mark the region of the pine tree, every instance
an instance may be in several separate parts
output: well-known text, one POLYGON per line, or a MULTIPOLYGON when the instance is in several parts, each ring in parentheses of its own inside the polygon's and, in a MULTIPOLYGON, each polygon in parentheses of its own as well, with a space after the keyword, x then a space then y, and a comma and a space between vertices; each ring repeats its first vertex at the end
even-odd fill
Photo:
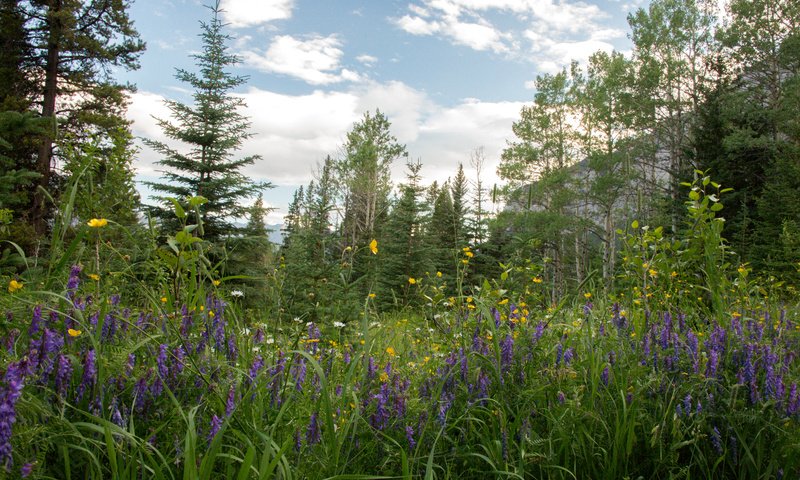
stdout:
MULTIPOLYGON (((125 0, 34 0, 23 2, 12 0, 3 4, 16 4, 24 17, 30 47, 26 65, 30 68, 30 78, 36 78, 34 99, 41 102, 40 116, 54 120, 59 117, 58 126, 40 137, 37 159, 37 171, 40 175, 39 186, 46 190, 53 189, 53 146, 65 132, 69 132, 72 141, 91 141, 92 135, 128 127, 124 114, 127 101, 125 91, 132 87, 115 82, 111 75, 114 66, 129 69, 138 69, 138 58, 145 48, 127 13, 129 2, 125 0)), ((44 232, 48 209, 42 189, 37 189, 31 211, 31 219, 39 235, 44 232)))
POLYGON ((454 235, 457 249, 468 245, 468 238, 467 217, 469 213, 468 198, 468 182, 463 168, 463 164, 459 163, 458 170, 456 175, 452 182, 451 188, 451 192, 453 203, 454 225, 454 235))
POLYGON ((166 103, 177 123, 162 119, 157 120, 165 136, 189 145, 188 151, 184 152, 172 148, 163 142, 150 139, 144 142, 163 156, 156 164, 164 167, 162 183, 148 183, 152 188, 163 195, 157 198, 163 206, 154 210, 168 228, 175 227, 168 197, 183 201, 188 197, 203 196, 208 200, 202 211, 203 233, 207 240, 216 241, 239 232, 233 221, 247 213, 242 201, 271 185, 252 181, 240 171, 258 159, 257 154, 236 159, 234 155, 248 136, 249 120, 238 111, 244 104, 242 99, 232 96, 231 91, 245 83, 247 78, 233 75, 227 70, 238 63, 238 58, 229 52, 226 43, 231 37, 224 34, 220 15, 219 2, 212 9, 212 19, 210 23, 201 22, 203 46, 202 52, 194 56, 200 73, 177 69, 176 78, 194 88, 192 107, 173 100, 166 103))

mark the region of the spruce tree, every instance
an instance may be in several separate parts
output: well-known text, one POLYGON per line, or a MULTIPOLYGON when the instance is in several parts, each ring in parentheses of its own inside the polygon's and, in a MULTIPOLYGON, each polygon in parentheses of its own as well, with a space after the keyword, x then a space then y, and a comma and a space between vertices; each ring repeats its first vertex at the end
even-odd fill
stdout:
POLYGON ((243 200, 270 186, 266 183, 253 182, 241 172, 243 168, 254 163, 260 157, 256 155, 238 158, 234 156, 248 137, 249 120, 238 111, 244 106, 243 100, 231 95, 231 91, 245 83, 246 77, 232 75, 228 69, 239 63, 239 59, 228 51, 226 43, 231 38, 224 33, 218 1, 212 9, 212 19, 209 23, 201 22, 203 47, 201 53, 194 55, 200 73, 177 69, 176 78, 194 88, 194 106, 170 100, 165 102, 176 122, 163 119, 157 120, 166 137, 186 144, 189 148, 185 151, 175 150, 160 140, 145 140, 146 144, 163 156, 157 164, 164 168, 161 183, 148 183, 154 190, 163 194, 157 198, 162 205, 154 210, 168 229, 176 226, 169 198, 185 201, 186 197, 201 196, 208 200, 202 211, 203 232, 207 240, 216 241, 241 231, 233 223, 234 219, 243 217, 246 213, 243 200))

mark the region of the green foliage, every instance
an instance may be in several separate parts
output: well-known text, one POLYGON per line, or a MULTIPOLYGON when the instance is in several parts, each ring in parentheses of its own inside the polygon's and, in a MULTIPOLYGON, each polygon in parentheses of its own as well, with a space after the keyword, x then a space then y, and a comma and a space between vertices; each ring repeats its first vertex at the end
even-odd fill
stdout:
POLYGON ((166 230, 174 229, 169 198, 184 199, 200 195, 208 199, 202 218, 207 241, 216 242, 241 230, 231 222, 236 218, 242 218, 247 212, 241 201, 270 186, 266 183, 254 182, 243 174, 242 169, 256 161, 260 156, 249 156, 237 159, 233 156, 248 136, 249 121, 239 112, 244 100, 230 94, 232 90, 244 84, 246 78, 232 75, 226 70, 239 62, 238 58, 230 53, 225 43, 231 38, 224 34, 218 5, 212 9, 211 23, 202 23, 203 52, 195 55, 199 74, 178 69, 175 77, 194 89, 194 105, 186 105, 176 101, 165 102, 175 122, 160 118, 158 122, 166 137, 188 145, 189 151, 181 152, 160 141, 148 139, 144 142, 163 157, 156 163, 166 169, 163 173, 163 182, 148 184, 156 191, 166 195, 157 198, 163 204, 153 212, 165 223, 166 230))

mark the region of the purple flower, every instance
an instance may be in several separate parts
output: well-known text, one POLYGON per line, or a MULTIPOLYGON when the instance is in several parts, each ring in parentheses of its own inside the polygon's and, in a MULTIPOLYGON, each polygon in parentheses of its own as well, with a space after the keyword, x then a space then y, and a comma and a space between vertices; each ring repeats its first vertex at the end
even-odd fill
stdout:
POLYGON ((409 444, 409 449, 414 449, 416 445, 416 442, 413 436, 414 435, 414 431, 412 427, 410 426, 406 426, 405 428, 405 432, 406 438, 409 444))
POLYGON ((71 269, 67 284, 67 298, 72 299, 76 290, 80 284, 80 274, 83 268, 79 265, 72 265, 71 269))
POLYGON ((560 342, 557 346, 556 359, 556 366, 558 367, 560 364, 562 359, 563 351, 563 346, 560 342))
POLYGON ((295 388, 298 392, 302 391, 303 386, 305 382, 306 374, 306 365, 304 357, 299 357, 296 363, 292 368, 295 381, 295 388))
POLYGON ((706 378, 713 378, 717 376, 717 372, 719 360, 718 354, 716 350, 709 350, 709 356, 706 368, 705 374, 706 378))
POLYGON ((560 390, 557 394, 557 397, 558 403, 563 405, 564 404, 566 399, 565 394, 561 391, 560 390))
POLYGON ((601 380, 603 384, 603 385, 607 387, 609 383, 609 367, 605 366, 604 370, 601 373, 601 380))
POLYGON ((21 478, 25 478, 29 477, 33 470, 33 463, 29 462, 27 463, 26 463, 21 467, 20 472, 21 478))
POLYGON ((228 394, 226 402, 225 416, 230 417, 234 410, 236 405, 235 402, 235 389, 234 385, 231 385, 228 394))
POLYGON ((96 383, 97 378, 96 354, 94 349, 90 349, 87 353, 84 362, 84 367, 82 379, 77 391, 76 398, 79 402, 83 397, 85 392, 93 388, 96 383))
POLYGON ((42 309, 41 305, 34 306, 31 322, 28 333, 30 338, 37 334, 39 330, 42 317, 41 313, 42 309))
POLYGON ((712 428, 711 438, 711 442, 712 446, 718 455, 722 456, 724 452, 723 450, 720 432, 716 426, 712 428))
POLYGON ((222 426, 223 422, 221 418, 214 414, 211 419, 209 433, 207 439, 209 447, 213 440, 219 432, 222 426))
POLYGON ((382 431, 386 427, 389 417, 389 412, 387 405, 389 402, 389 391, 387 383, 382 383, 378 394, 373 396, 376 405, 374 414, 370 418, 370 423, 372 427, 382 431))
POLYGON ((367 376, 367 380, 370 380, 374 378, 377 371, 377 367, 374 359, 371 355, 368 360, 367 376))
POLYGON ((574 358, 575 354, 574 348, 570 347, 569 346, 564 353, 563 357, 565 365, 569 365, 574 358))
POLYGON ((15 406, 22 393, 23 385, 23 372, 18 363, 12 362, 8 366, 4 376, 5 385, 0 390, 0 464, 6 465, 6 469, 13 464, 11 440, 13 424, 16 422, 16 413, 15 406))
POLYGON ((800 396, 798 393, 797 383, 796 382, 791 385, 789 393, 789 397, 787 407, 787 415, 792 416, 796 415, 800 409, 800 396))
POLYGON ((58 356, 58 364, 55 381, 55 389, 58 395, 66 399, 68 389, 71 383, 73 368, 70 359, 64 354, 58 356))
POLYGON ((309 424, 306 430, 306 443, 309 445, 313 445, 319 443, 321 436, 317 418, 317 413, 315 412, 311 415, 309 424))
POLYGON ((500 343, 501 353, 500 357, 501 361, 501 371, 506 372, 510 369, 512 364, 513 358, 513 354, 514 342, 512 336, 508 333, 505 338, 500 343))
POLYGON ((264 361, 262 355, 256 355, 250 368, 248 375, 249 380, 251 383, 255 383, 257 375, 264 366, 264 361))

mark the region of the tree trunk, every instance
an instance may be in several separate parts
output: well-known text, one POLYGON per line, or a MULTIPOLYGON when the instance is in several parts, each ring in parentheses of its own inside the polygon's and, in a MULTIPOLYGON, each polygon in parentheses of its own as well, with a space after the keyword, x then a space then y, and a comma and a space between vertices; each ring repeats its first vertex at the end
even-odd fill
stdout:
MULTIPOLYGON (((58 88, 58 68, 62 27, 60 16, 62 4, 62 0, 52 0, 49 7, 48 20, 50 33, 48 38, 47 55, 45 70, 45 81, 42 104, 42 117, 49 118, 55 118, 57 92, 58 88)), ((42 236, 46 231, 45 223, 46 217, 45 196, 44 192, 48 190, 51 176, 52 149, 57 126, 53 121, 53 130, 42 136, 37 163, 37 170, 40 174, 39 187, 35 193, 32 217, 31 221, 37 235, 42 236)))

